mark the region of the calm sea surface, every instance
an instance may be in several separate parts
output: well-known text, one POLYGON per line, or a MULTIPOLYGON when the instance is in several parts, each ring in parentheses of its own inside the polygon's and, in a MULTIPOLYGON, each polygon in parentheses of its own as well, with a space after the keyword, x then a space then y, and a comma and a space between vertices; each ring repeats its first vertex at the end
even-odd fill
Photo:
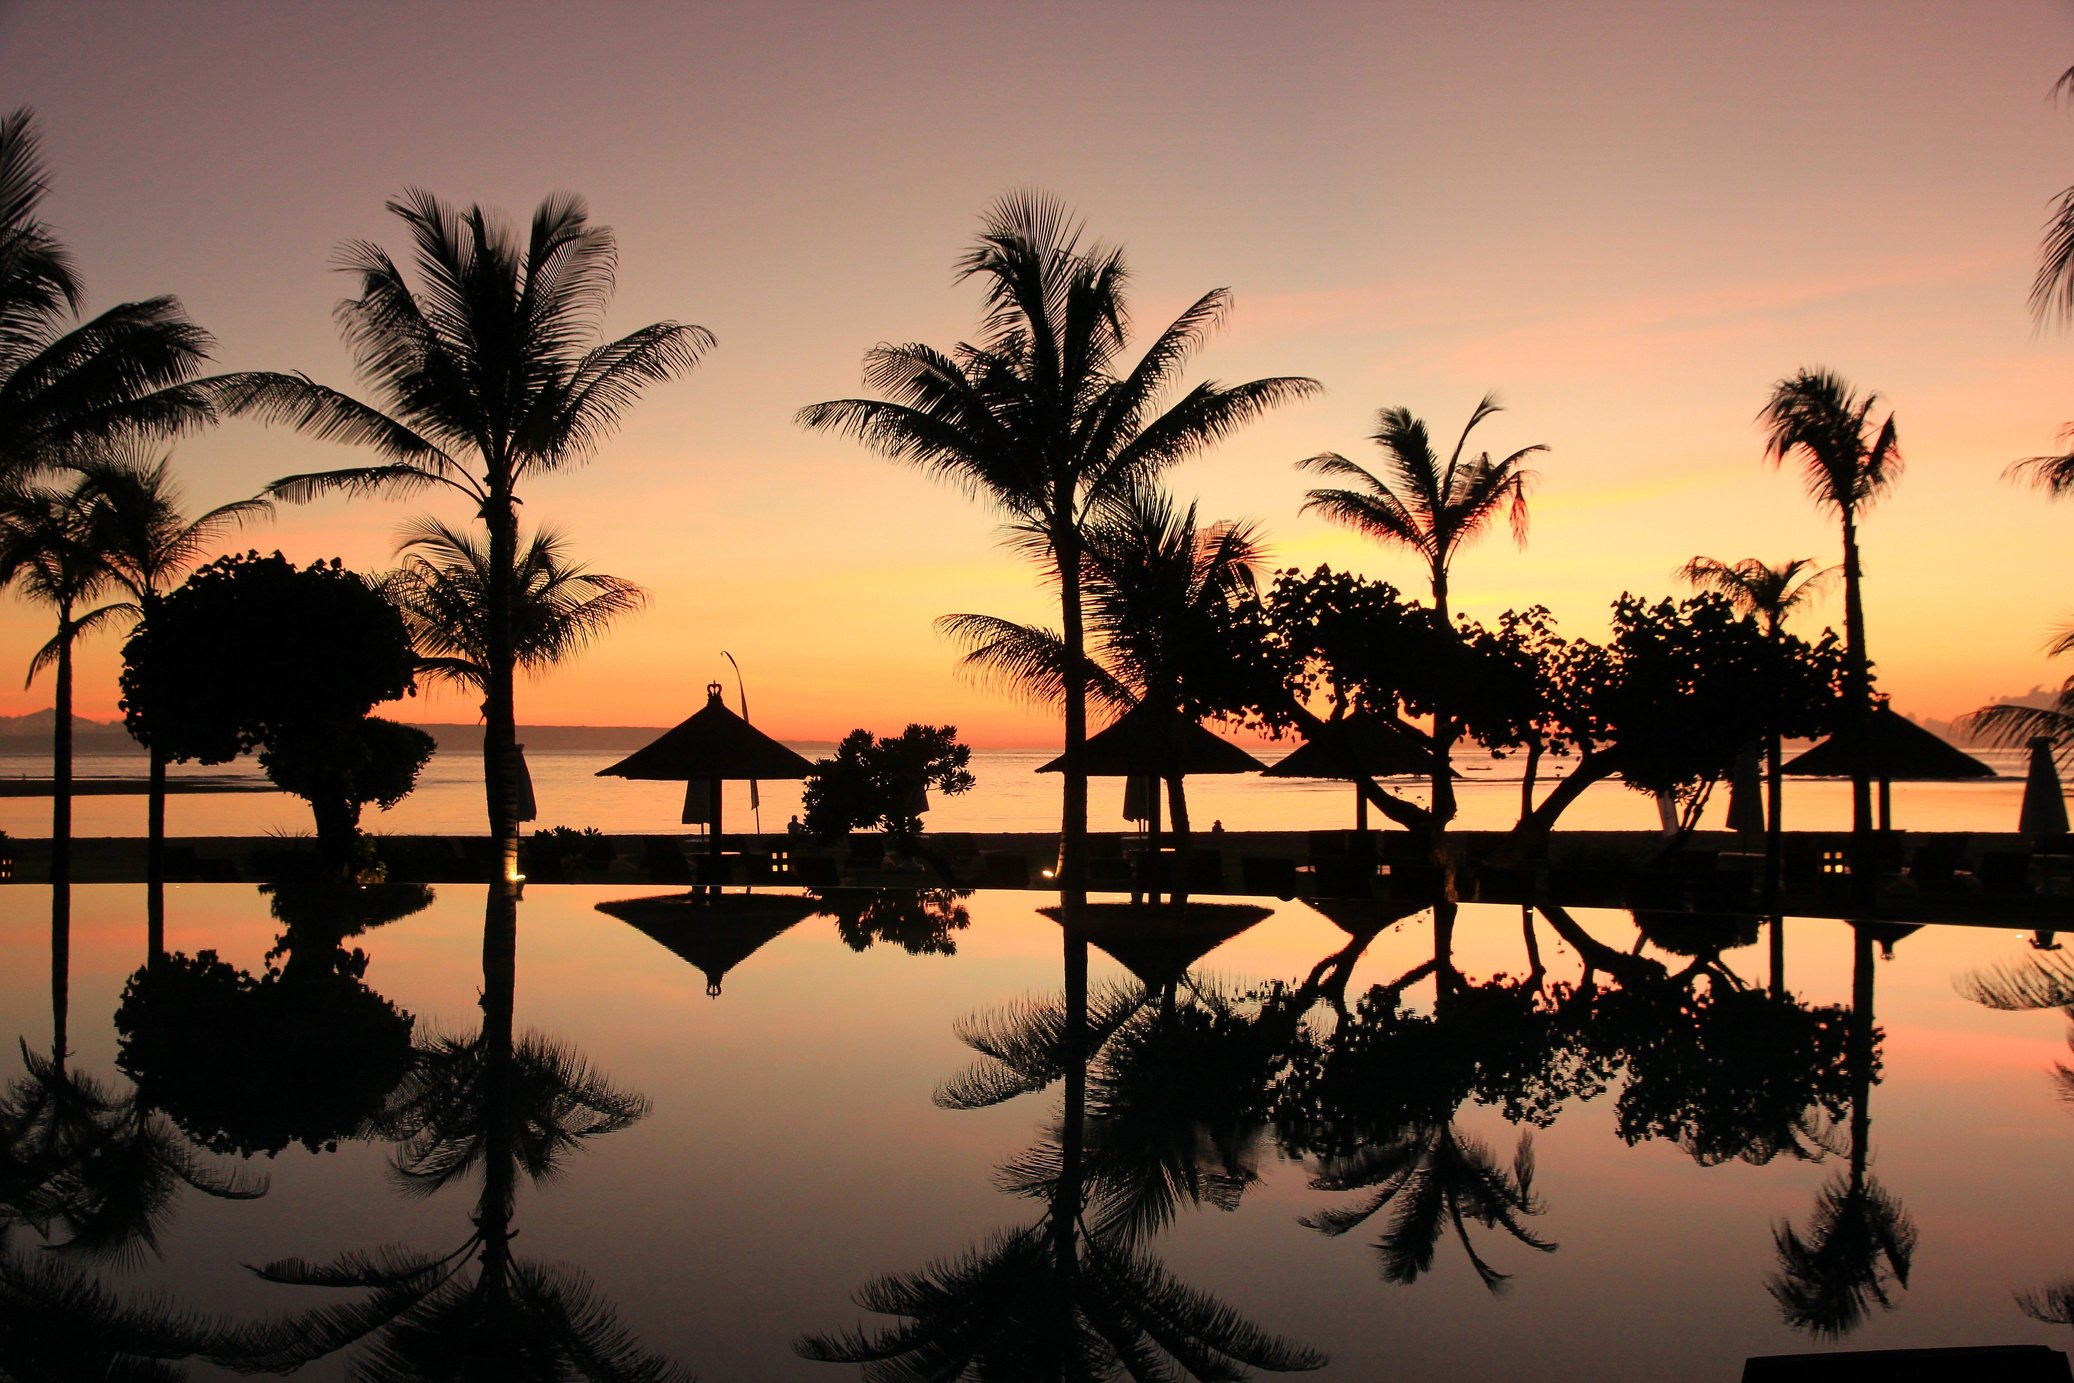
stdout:
MULTIPOLYGON (((75 887, 53 990, 53 896, 40 886, 0 887, 0 1031, 16 1102, 97 1087, 114 1148, 263 1196, 229 1200, 170 1182, 147 1242, 132 1206, 94 1202, 94 1162, 60 1194, 109 1251, 45 1254, 0 1200, 0 1253, 9 1275, 101 1284, 102 1300, 241 1323, 374 1300, 371 1288, 265 1282, 246 1267, 298 1259, 345 1282, 387 1271, 392 1296, 299 1377, 337 1379, 381 1350, 439 1378, 438 1351, 617 1326, 633 1349, 713 1380, 850 1378, 857 1369, 801 1359, 799 1341, 902 1326, 857 1304, 902 1305, 950 1335, 1046 1331, 1068 1316, 1180 1320, 1179 1338, 1233 1342, 1214 1298, 1291 1361, 1315 1350, 1335 1379, 1736 1379, 1748 1354, 2068 1340, 2017 1304, 2074 1273, 2066 1016, 1993 1010, 1962 995, 1968 976, 2062 962, 2007 929, 1899 928, 1876 934, 1831 921, 1786 921, 1782 996, 1756 926, 1465 905, 1457 915, 1215 903, 1178 922, 1101 908, 1084 952, 1024 894, 827 901, 766 895, 697 912, 625 890, 547 886, 500 910, 479 887, 369 900, 394 918, 340 942, 340 914, 236 885, 192 885, 167 896, 168 949, 220 958, 123 996, 146 948, 142 888, 75 887), (1078 953, 1097 1030, 1083 1068, 1056 1043, 1078 953), (55 994, 64 999, 66 1070, 51 1070, 55 994)), ((82 1292, 31 1337, 90 1346, 112 1336, 82 1292)))
MULTIPOLYGON (((608 833, 664 833, 680 830, 683 785, 596 777, 622 753, 596 751, 528 753, 541 815, 535 826, 594 827, 608 833)), ((1231 830, 1308 830, 1352 825, 1355 796, 1347 784, 1245 775, 1188 779, 1191 820, 1201 829, 1218 820, 1231 830)), ((934 796, 925 825, 932 831, 1045 831, 1058 827, 1060 779, 1034 770, 1054 755, 1038 751, 976 751, 973 760, 977 786, 959 797, 934 796)), ((1894 825, 1910 830, 2015 830, 2021 800, 2024 754, 1984 750, 1977 755, 2007 777, 1972 782, 1895 784, 1894 825)), ((362 825, 375 833, 482 834, 484 820, 480 760, 470 753, 435 756, 413 794, 389 813, 370 809, 362 825)), ((296 798, 269 793, 175 796, 168 804, 169 832, 175 836, 308 834, 309 810, 296 798)), ((1466 754, 1457 757, 1461 829, 1505 829, 1518 818, 1519 762, 1466 754)), ((1658 824, 1654 800, 1612 782, 1594 785, 1562 817, 1563 830, 1651 830, 1658 824)), ((1837 781, 1788 779, 1784 816, 1789 829, 1848 830, 1849 785, 1837 781)), ((145 814, 143 797, 82 797, 74 803, 74 830, 82 836, 143 835, 145 814)), ((48 799, 0 799, 0 831, 23 836, 49 835, 48 799)), ((759 784, 762 829, 779 831, 799 808, 798 782, 759 784)), ((1091 820, 1096 829, 1124 830, 1122 780, 1097 779, 1091 791, 1091 820)), ((139 775, 143 766, 135 755, 81 755, 74 771, 81 777, 139 775)), ((727 830, 749 829, 755 825, 747 783, 729 783, 724 810, 727 830)), ((49 777, 48 756, 0 755, 0 777, 49 777)), ((265 783, 250 760, 195 772, 236 774, 265 783)), ((1727 792, 1717 790, 1704 825, 1725 827, 1727 792)))

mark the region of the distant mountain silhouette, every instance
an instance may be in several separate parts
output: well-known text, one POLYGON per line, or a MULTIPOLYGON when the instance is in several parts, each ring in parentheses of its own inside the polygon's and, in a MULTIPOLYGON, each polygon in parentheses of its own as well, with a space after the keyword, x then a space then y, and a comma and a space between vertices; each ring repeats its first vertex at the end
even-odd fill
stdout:
MULTIPOLYGON (((623 754, 642 747, 664 733, 664 727, 586 726, 520 726, 519 739, 531 752, 595 752, 623 754)), ((0 716, 0 754, 49 754, 54 726, 54 710, 45 709, 18 716, 0 716)), ((97 721, 74 716, 75 750, 80 753, 135 753, 141 762, 143 750, 129 736, 120 721, 97 721)), ((415 727, 433 736, 442 752, 453 754, 479 753, 483 741, 481 724, 422 724, 415 727)), ((794 747, 811 754, 832 752, 833 741, 794 741, 794 747)))

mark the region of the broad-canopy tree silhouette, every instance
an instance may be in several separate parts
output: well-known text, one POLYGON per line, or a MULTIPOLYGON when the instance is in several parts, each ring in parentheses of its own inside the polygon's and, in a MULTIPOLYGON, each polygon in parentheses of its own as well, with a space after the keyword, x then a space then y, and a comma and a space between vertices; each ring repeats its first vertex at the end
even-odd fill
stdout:
MULTIPOLYGON (((1871 391, 1861 396, 1840 376, 1827 370, 1805 369, 1777 383, 1758 420, 1766 427, 1766 459, 1776 466, 1797 458, 1809 497, 1821 508, 1836 513, 1842 525, 1846 655, 1843 728, 1864 742, 1863 728, 1871 713, 1871 664, 1867 650, 1858 531, 1860 515, 1898 479, 1904 467, 1893 414, 1874 422, 1879 396, 1871 391)), ((1853 834, 1859 861, 1869 860, 1873 826, 1870 769, 1861 756, 1852 777, 1853 834)), ((1862 863, 1855 877, 1863 890, 1871 887, 1871 870, 1862 863)))
POLYGON ((880 344, 864 357, 864 382, 884 397, 832 400, 801 410, 801 425, 848 434, 890 459, 914 465, 991 504, 1003 516, 1012 543, 1038 559, 1058 584, 1064 652, 1064 784, 1061 885, 1070 892, 1084 887, 1087 816, 1086 630, 1082 587, 1087 524, 1103 506, 1281 403, 1317 392, 1314 380, 1274 376, 1228 387, 1204 381, 1174 397, 1184 365, 1229 313, 1230 293, 1219 288, 1201 296, 1166 327, 1134 363, 1124 359, 1130 325, 1125 296, 1129 275, 1120 249, 1084 242, 1082 228, 1059 202, 1041 193, 1006 195, 987 211, 978 242, 958 263, 958 278, 980 280, 985 306, 978 340, 943 351, 919 344, 880 344))
POLYGON ((802 821, 809 836, 825 841, 853 830, 882 829, 895 849, 910 853, 919 841, 927 791, 953 796, 969 790, 976 782, 969 768, 971 749, 956 739, 956 727, 911 723, 897 736, 876 736, 864 729, 852 730, 837 746, 834 755, 817 760, 802 789, 802 821))
POLYGON ((617 254, 611 230, 591 223, 582 199, 559 193, 540 203, 523 238, 481 205, 458 209, 414 188, 387 205, 409 230, 416 274, 408 275, 376 244, 355 240, 340 247, 336 267, 357 279, 359 295, 341 303, 335 314, 361 374, 383 401, 375 407, 297 374, 251 373, 221 377, 214 383, 224 411, 291 425, 314 436, 369 448, 384 458, 374 465, 283 477, 266 493, 295 504, 329 494, 410 496, 443 489, 458 494, 486 530, 481 618, 486 804, 501 878, 516 873, 518 829, 514 681, 521 654, 517 609, 522 559, 517 520, 520 487, 541 474, 584 463, 647 387, 681 377, 715 344, 705 328, 665 320, 600 343, 598 326, 613 293, 617 254))
MULTIPOLYGON (((418 653, 420 676, 485 693, 489 682, 488 591, 492 578, 488 551, 475 537, 426 516, 409 525, 399 551, 401 566, 380 578, 380 589, 402 612, 418 653)), ((644 608, 648 593, 634 582, 571 563, 564 533, 545 527, 521 543, 511 594, 514 656, 518 670, 540 675, 604 633, 614 620, 644 608)))
POLYGON ((122 684, 125 723, 133 737, 180 762, 222 763, 257 748, 268 777, 311 803, 323 867, 341 876, 353 870, 361 807, 371 801, 387 808, 409 792, 434 743, 422 732, 368 715, 373 705, 414 693, 414 657, 402 617, 366 580, 334 561, 299 569, 280 555, 247 554, 219 559, 197 570, 183 585, 157 602, 125 645, 122 684))
POLYGON ((86 296, 70 257, 39 213, 48 182, 31 113, 25 107, 0 118, 0 482, 15 482, 32 473, 69 462, 115 440, 170 433, 209 422, 215 415, 209 392, 195 380, 213 345, 209 335, 187 320, 177 299, 162 297, 120 304, 84 321, 76 320, 86 296))
MULTIPOLYGON (((1444 462, 1435 450, 1425 423, 1400 406, 1380 409, 1374 440, 1385 454, 1387 479, 1337 453, 1324 453, 1298 462, 1299 468, 1351 482, 1351 488, 1320 488, 1309 491, 1303 508, 1358 530, 1388 546, 1408 547, 1425 561, 1434 601, 1434 618, 1442 632, 1453 634, 1449 597, 1450 568, 1461 547, 1479 536, 1502 511, 1507 515, 1515 540, 1524 546, 1528 522, 1527 494, 1537 476, 1523 465, 1528 457, 1549 449, 1536 443, 1495 460, 1486 452, 1465 456, 1471 431, 1500 408, 1494 396, 1486 395, 1476 406, 1444 462)), ((1432 847, 1440 852, 1440 833, 1455 812, 1449 753, 1457 733, 1450 708, 1443 703, 1434 708, 1435 762, 1432 773, 1432 847)))

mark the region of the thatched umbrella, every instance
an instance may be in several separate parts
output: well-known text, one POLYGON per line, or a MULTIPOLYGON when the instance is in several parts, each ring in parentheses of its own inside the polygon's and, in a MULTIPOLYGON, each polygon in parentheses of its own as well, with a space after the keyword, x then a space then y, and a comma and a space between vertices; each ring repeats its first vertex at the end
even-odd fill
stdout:
POLYGON ((1284 758, 1263 771, 1263 776, 1344 780, 1356 783, 1356 830, 1368 830, 1368 802, 1359 785, 1363 780, 1387 777, 1430 775, 1433 757, 1432 746, 1393 717, 1358 712, 1342 719, 1323 722, 1318 732, 1284 758))
MULTIPOLYGON (((1226 942, 1274 914, 1272 908, 1247 904, 1213 904, 1190 901, 1185 904, 1091 903, 1083 911, 1088 940, 1127 967, 1149 991, 1162 991, 1178 982, 1195 965, 1226 942)), ((1038 913, 1056 922, 1063 918, 1060 908, 1042 908, 1038 913)))
MULTIPOLYGON (((1217 737, 1192 717, 1151 703, 1141 703, 1085 742, 1085 760, 1089 777, 1121 777, 1148 781, 1153 785, 1145 794, 1153 840, 1159 831, 1157 782, 1197 774, 1231 774, 1261 771, 1265 766, 1248 752, 1217 737)), ((1036 772, 1064 772, 1065 761, 1063 755, 1040 766, 1036 772)))
POLYGON ((810 761, 755 728, 723 704, 721 683, 709 682, 707 706, 645 747, 596 774, 646 780, 685 780, 687 788, 683 820, 687 823, 706 822, 710 833, 710 854, 717 863, 721 855, 722 785, 723 780, 803 779, 813 771, 810 761))
POLYGON ((631 925, 706 974, 708 996, 718 997, 724 976, 760 948, 818 910, 816 899, 792 895, 729 895, 717 898, 701 894, 679 894, 599 903, 596 909, 631 925))
POLYGON ((2063 842, 2069 831, 2069 821, 2061 786, 2052 754, 2052 740, 2040 735, 2028 740, 2029 757, 2025 787, 2020 812, 2019 831, 2035 841, 2063 842))
MULTIPOLYGON (((1891 828, 1891 783, 1895 781, 1954 781, 1998 776, 1990 766, 1954 747, 1940 737, 1893 711, 1890 704, 1883 701, 1866 721, 1866 766, 1879 783, 1879 827, 1883 832, 1891 828)), ((1782 773, 1795 776, 1850 777, 1859 753, 1852 732, 1846 728, 1783 765, 1782 773)))

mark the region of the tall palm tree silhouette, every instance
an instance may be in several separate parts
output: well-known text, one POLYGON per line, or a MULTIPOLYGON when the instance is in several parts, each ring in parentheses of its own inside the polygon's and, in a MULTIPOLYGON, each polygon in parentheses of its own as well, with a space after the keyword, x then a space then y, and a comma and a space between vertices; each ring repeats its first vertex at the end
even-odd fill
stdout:
POLYGON ((165 296, 117 305, 85 321, 76 320, 86 296, 68 253, 38 212, 49 185, 30 111, 18 109, 0 119, 0 483, 71 461, 113 441, 147 435, 163 435, 209 422, 215 415, 208 390, 194 380, 213 345, 208 334, 186 319, 178 300, 165 296))
POLYGON ((486 811, 502 877, 516 875, 519 789, 516 775, 514 677, 518 661, 519 489, 537 475, 584 463, 647 386, 681 377, 715 342, 702 326, 657 322, 612 341, 595 342, 614 284, 617 245, 609 228, 592 224, 582 199, 559 193, 538 206, 523 240, 481 205, 458 210, 414 188, 387 205, 406 225, 414 252, 416 285, 379 245, 350 241, 339 250, 337 266, 357 279, 360 295, 342 302, 335 314, 361 374, 385 401, 380 409, 296 374, 248 373, 220 377, 211 384, 224 410, 375 450, 381 464, 283 477, 266 493, 297 504, 328 494, 405 496, 443 489, 459 494, 486 531, 486 589, 482 597, 486 811))
POLYGON ((98 530, 96 489, 90 480, 75 473, 70 484, 60 485, 21 481, 0 489, 0 586, 12 585, 28 598, 55 609, 57 632, 31 658, 27 686, 48 666, 55 670, 50 878, 56 883, 70 879, 74 670, 73 651, 77 638, 120 619, 130 608, 118 603, 84 609, 115 581, 98 530))
MULTIPOLYGON (((1796 558, 1773 566, 1753 557, 1730 563, 1697 555, 1677 573, 1687 582, 1700 590, 1713 590, 1726 597, 1737 610, 1763 618, 1768 636, 1778 639, 1788 614, 1804 606, 1822 591, 1839 568, 1818 568, 1813 558, 1796 558)), ((1767 731, 1765 749, 1767 779, 1765 904, 1768 911, 1776 909, 1782 841, 1783 768, 1782 739, 1777 729, 1767 731)))
MULTIPOLYGON (((2028 298, 2034 321, 2041 325, 2053 321, 2063 326, 2074 319, 2074 186, 2061 192, 2047 221, 2040 251, 2040 263, 2028 298)), ((2074 448, 2055 455, 2032 456, 2012 464, 2009 474, 2029 481, 2057 497, 2074 491, 2074 448)), ((2054 96, 2074 95, 2074 67, 2060 75, 2053 88, 2054 96)), ((2060 429, 2061 444, 2074 443, 2074 423, 2060 429)))
POLYGON ((1809 496, 1819 507, 1836 512, 1842 527, 1847 652, 1845 726, 1859 746, 1852 781, 1854 884, 1862 900, 1869 899, 1873 882, 1871 780, 1865 745, 1871 712, 1871 666, 1867 649, 1858 533, 1860 514, 1897 480, 1904 466, 1892 413, 1876 424, 1871 417, 1880 400, 1876 393, 1857 394, 1844 378, 1826 370, 1806 369, 1778 382, 1758 419, 1767 429, 1766 459, 1777 466, 1797 456, 1809 496))
POLYGON ((1087 672, 1082 580, 1086 525, 1105 504, 1214 443, 1276 404, 1317 392, 1315 381, 1277 376, 1228 387, 1204 381, 1172 400, 1183 366, 1228 314, 1231 295, 1219 288, 1201 296, 1159 334, 1134 364, 1126 362, 1128 272, 1120 249, 1084 243, 1082 228, 1056 200, 1037 192, 1007 194, 986 212, 978 243, 959 260, 958 277, 980 281, 986 302, 979 340, 944 352, 921 344, 880 344, 864 357, 865 383, 887 397, 841 399, 813 405, 797 414, 801 425, 849 434, 890 459, 915 465, 992 504, 1004 516, 1013 542, 1042 561, 1060 589, 1065 764, 1060 884, 1069 892, 1084 889, 1087 816, 1085 755, 1087 672))
MULTIPOLYGON (((1122 710, 1146 703, 1193 719, 1236 709, 1245 699, 1231 683, 1244 651, 1233 647, 1221 617, 1233 603, 1254 589, 1261 555, 1256 531, 1249 525, 1223 522, 1202 526, 1194 503, 1181 510, 1167 494, 1148 486, 1130 490, 1092 520, 1087 530, 1083 580, 1086 631, 1090 639, 1086 686, 1095 699, 1122 710)), ((1050 630, 978 613, 942 616, 937 627, 966 648, 964 666, 1043 703, 1065 699, 1067 653, 1063 638, 1050 630)), ((1190 839, 1184 780, 1178 775, 1166 781, 1172 817, 1184 854, 1190 839)))
MULTIPOLYGON (((225 531, 272 514, 272 504, 255 498, 223 504, 190 519, 183 515, 181 497, 170 471, 170 454, 151 462, 133 447, 108 449, 78 463, 93 498, 93 532, 113 585, 128 593, 125 612, 141 620, 173 582, 207 555, 225 531)), ((158 747, 150 747, 147 810, 147 883, 163 883, 167 757, 158 747)), ((163 918, 154 912, 149 924, 151 954, 160 949, 163 918)))
MULTIPOLYGON (((1337 453, 1323 453, 1298 462, 1299 469, 1351 482, 1351 488, 1320 488, 1309 491, 1303 508, 1353 528, 1386 545, 1409 548, 1426 562, 1437 625, 1443 633, 1453 634, 1449 595, 1451 567, 1460 549, 1481 534, 1502 511, 1507 514, 1515 539, 1524 546, 1528 522, 1527 494, 1537 476, 1523 465, 1526 459, 1549 448, 1536 443, 1495 460, 1487 453, 1465 456, 1471 432, 1484 420, 1501 409, 1493 395, 1479 401, 1444 462, 1435 450, 1426 424, 1401 406, 1381 409, 1372 439, 1386 456, 1383 477, 1337 453)), ((1442 834, 1456 809, 1448 756, 1458 730, 1448 706, 1441 705, 1434 714, 1431 845, 1439 861, 1442 834)))

